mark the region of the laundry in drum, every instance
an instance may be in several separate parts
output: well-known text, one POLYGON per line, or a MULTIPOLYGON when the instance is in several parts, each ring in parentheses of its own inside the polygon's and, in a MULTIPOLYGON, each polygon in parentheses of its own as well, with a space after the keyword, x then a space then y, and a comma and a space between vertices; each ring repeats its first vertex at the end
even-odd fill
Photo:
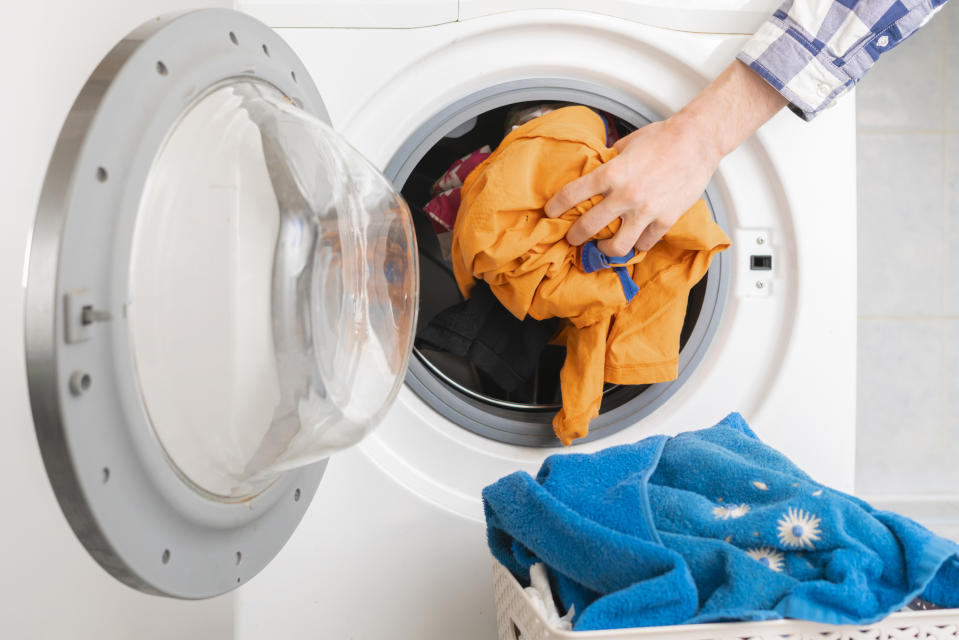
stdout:
POLYGON ((588 454, 559 454, 547 457, 535 478, 522 471, 507 476, 483 490, 489 548, 495 558, 523 584, 542 588, 542 568, 531 569, 542 562, 560 611, 552 619, 559 625, 571 617, 574 631, 727 621, 793 618, 829 624, 871 624, 902 608, 959 607, 959 546, 901 515, 876 509, 860 499, 819 484, 778 451, 762 443, 740 415, 734 412, 713 427, 669 437, 662 435, 588 454))
MULTIPOLYGON (((456 160, 432 185, 430 189, 431 199, 421 208, 429 217, 444 252, 444 257, 448 259, 449 238, 443 235, 453 229, 461 200, 461 188, 466 176, 491 154, 490 144, 485 144, 479 148, 456 160)), ((566 103, 548 103, 531 106, 512 107, 506 114, 505 123, 505 134, 536 118, 566 106, 566 103)), ((606 145, 611 147, 620 136, 614 119, 610 114, 600 111, 606 133, 606 145)))
MULTIPOLYGON (((573 105, 565 102, 554 102, 531 105, 520 105, 510 108, 506 115, 505 122, 505 134, 509 133, 520 126, 534 119, 556 110, 573 105)), ((611 148, 621 136, 621 132, 617 126, 616 119, 613 115, 603 110, 592 109, 602 118, 606 134, 606 146, 611 148)))
MULTIPOLYGON (((442 352, 467 360, 484 379, 487 386, 494 386, 515 401, 533 402, 537 400, 537 385, 531 383, 541 359, 542 351, 556 332, 558 320, 537 321, 530 317, 518 319, 502 306, 486 285, 478 288, 470 297, 442 310, 422 325, 416 336, 416 345, 423 352, 442 352)), ((449 275, 452 280, 450 257, 451 235, 460 203, 460 192, 464 178, 491 153, 490 145, 484 145, 455 161, 429 188, 430 200, 421 208, 430 220, 436 241, 426 233, 419 233, 420 253, 432 260, 434 265, 441 262, 449 265, 449 275)))
POLYGON ((443 351, 467 358, 495 380, 498 385, 507 392, 516 392, 533 375, 542 351, 556 331, 558 322, 556 318, 539 321, 529 317, 518 319, 501 305, 485 282, 479 282, 468 299, 440 312, 417 335, 418 347, 443 351))
MULTIPOLYGON (((460 204, 460 191, 465 177, 482 162, 506 133, 533 119, 562 107, 569 103, 520 103, 471 120, 451 131, 420 164, 409 180, 413 187, 404 190, 407 199, 429 219, 430 230, 420 220, 417 226, 418 245, 423 264, 424 295, 421 306, 423 316, 417 338, 419 353, 428 357, 433 365, 441 364, 444 374, 463 380, 468 386, 479 387, 488 395, 529 406, 559 405, 559 372, 564 354, 564 347, 546 344, 556 332, 558 319, 538 321, 530 317, 518 319, 502 306, 488 289, 463 301, 454 284, 445 306, 437 302, 437 278, 443 281, 446 268, 452 285, 451 233, 460 204), (428 183, 423 178, 430 175, 430 167, 446 167, 439 178, 428 183), (460 156, 450 164, 444 164, 442 158, 460 156), (415 206, 425 195, 430 199, 419 207, 415 206)), ((611 115, 599 111, 603 118, 609 145, 619 137, 619 127, 611 115)))
POLYGON ((452 232, 460 203, 460 193, 463 181, 470 172, 491 154, 490 145, 484 145, 456 161, 430 188, 432 199, 423 206, 423 210, 429 217, 437 235, 452 232))
MULTIPOLYGON (((603 256, 592 241, 582 248, 569 245, 564 236, 575 220, 602 199, 597 196, 554 219, 545 216, 543 208, 548 199, 565 184, 614 158, 617 152, 607 146, 608 126, 600 115, 585 106, 568 106, 548 112, 510 131, 494 151, 465 177, 452 236, 452 266, 461 295, 469 299, 480 280, 486 283, 499 302, 518 320, 559 318, 559 330, 550 342, 567 350, 560 378, 562 406, 553 421, 554 432, 565 446, 588 434, 589 422, 599 414, 605 383, 636 385, 670 381, 677 377, 679 345, 689 291, 704 276, 714 255, 730 246, 728 237, 713 220, 704 201, 696 202, 652 249, 620 259, 603 256)), ((618 219, 595 235, 593 240, 611 237, 619 227, 618 219)))

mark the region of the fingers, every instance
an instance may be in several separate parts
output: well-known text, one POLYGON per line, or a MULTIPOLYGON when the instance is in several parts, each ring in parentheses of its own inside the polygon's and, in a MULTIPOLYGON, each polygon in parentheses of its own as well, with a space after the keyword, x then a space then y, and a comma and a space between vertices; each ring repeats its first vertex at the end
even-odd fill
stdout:
POLYGON ((567 233, 566 237, 568 242, 573 245, 580 245, 587 241, 622 213, 614 200, 607 198, 590 209, 576 220, 567 233))
POLYGON ((636 242, 635 247, 637 251, 647 251, 653 247, 665 234, 669 230, 670 226, 654 219, 643 231, 636 242))
POLYGON ((622 217, 623 221, 619 229, 613 237, 598 242, 597 246, 600 251, 608 256, 615 257, 623 256, 627 255, 634 246, 648 224, 648 219, 641 218, 637 215, 626 215, 622 217))
POLYGON ((598 194, 605 194, 607 190, 605 179, 606 172, 600 167, 595 170, 567 184, 554 194, 544 207, 545 212, 548 217, 554 218, 561 215, 578 204, 585 201, 598 194))

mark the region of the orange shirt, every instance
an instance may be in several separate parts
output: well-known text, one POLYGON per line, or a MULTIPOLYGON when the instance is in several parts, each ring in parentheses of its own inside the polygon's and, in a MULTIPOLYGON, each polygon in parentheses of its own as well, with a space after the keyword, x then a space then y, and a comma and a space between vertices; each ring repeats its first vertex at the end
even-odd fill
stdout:
MULTIPOLYGON (((705 202, 698 201, 650 251, 638 253, 624 265, 640 292, 628 304, 619 276, 610 268, 586 274, 579 261, 579 250, 564 239, 573 221, 602 199, 598 195, 551 220, 542 209, 550 197, 567 183, 616 156, 616 151, 605 146, 605 127, 599 115, 585 107, 566 107, 540 117, 512 131, 486 160, 470 173, 462 187, 462 200, 453 233, 452 259, 458 286, 467 298, 476 278, 483 278, 501 303, 517 318, 565 318, 564 327, 553 341, 566 346, 567 354, 561 377, 563 407, 552 423, 564 446, 587 434, 589 421, 599 413, 604 381, 621 384, 645 384, 673 380, 677 375, 679 338, 685 315, 688 292, 705 274, 713 255, 729 247, 729 239, 712 219, 705 202)), ((619 227, 618 219, 596 234, 595 239, 609 238, 619 227)))

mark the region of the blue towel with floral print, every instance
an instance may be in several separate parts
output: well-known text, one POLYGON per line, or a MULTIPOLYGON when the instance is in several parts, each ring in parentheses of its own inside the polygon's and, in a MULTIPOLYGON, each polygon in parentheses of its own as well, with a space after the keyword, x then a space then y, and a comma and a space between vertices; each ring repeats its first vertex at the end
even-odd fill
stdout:
POLYGON ((776 450, 764 445, 735 412, 713 427, 672 437, 658 436, 591 454, 564 454, 548 457, 535 479, 522 471, 510 475, 483 490, 490 550, 521 582, 528 582, 528 568, 537 561, 547 564, 555 593, 566 610, 573 606, 575 631, 733 620, 759 620, 789 617, 835 624, 862 624, 876 621, 920 597, 939 606, 959 607, 959 545, 939 537, 908 518, 875 509, 859 499, 818 484, 776 450))

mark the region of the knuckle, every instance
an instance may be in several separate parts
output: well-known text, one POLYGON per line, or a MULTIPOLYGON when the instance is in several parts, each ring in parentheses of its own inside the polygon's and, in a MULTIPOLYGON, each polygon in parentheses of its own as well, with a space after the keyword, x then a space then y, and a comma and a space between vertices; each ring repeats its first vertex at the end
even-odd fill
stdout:
POLYGON ((558 195, 547 203, 546 210, 549 215, 559 215, 566 211, 570 208, 567 204, 566 199, 558 195))
POLYGON ((570 199, 568 193, 563 189, 559 191, 548 200, 545 206, 546 214, 553 216, 557 216, 570 209, 572 205, 568 204, 570 199))
POLYGON ((588 237, 592 237, 606 225, 600 222, 599 222, 597 218, 590 218, 584 217, 581 227, 582 232, 588 237))
POLYGON ((620 166, 615 168, 612 168, 608 171, 607 182, 610 188, 623 192, 629 192, 633 181, 631 178, 630 172, 620 166))
POLYGON ((590 184, 583 182, 581 178, 566 185, 554 195, 553 199, 556 203, 553 208, 558 209, 562 208, 560 212, 564 212, 587 200, 595 193, 590 184))
POLYGON ((582 217, 588 221, 588 224, 591 233, 597 233, 608 225, 617 217, 617 209, 610 203, 605 206, 597 206, 582 217))
POLYGON ((625 199, 630 203, 632 207, 638 211, 642 211, 646 206, 644 198, 644 191, 638 180, 633 179, 624 183, 621 190, 625 199))
POLYGON ((576 187, 575 182, 566 185, 559 190, 553 198, 564 205, 568 205, 572 200, 574 196, 576 187))

